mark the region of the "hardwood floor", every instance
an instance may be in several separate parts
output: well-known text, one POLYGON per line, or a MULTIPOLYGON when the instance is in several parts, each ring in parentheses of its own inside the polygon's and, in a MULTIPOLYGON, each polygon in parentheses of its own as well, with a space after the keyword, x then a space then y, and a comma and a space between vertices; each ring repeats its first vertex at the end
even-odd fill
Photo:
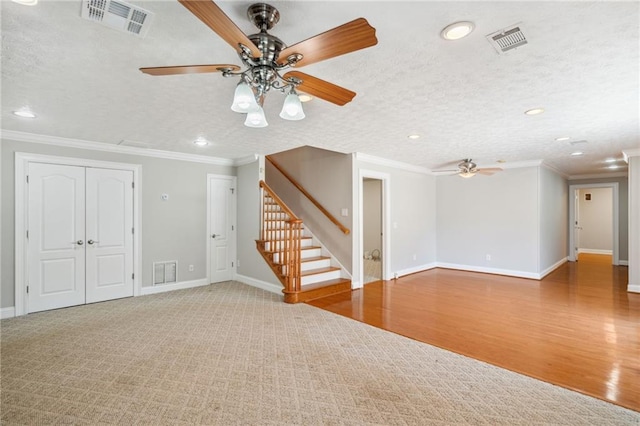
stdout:
POLYGON ((612 266, 610 256, 580 254, 579 262, 566 263, 541 281, 444 269, 435 269, 403 277, 395 281, 379 281, 368 284, 362 289, 307 302, 311 305, 436 346, 605 400, 640 412, 640 294, 626 292, 628 267, 612 266))

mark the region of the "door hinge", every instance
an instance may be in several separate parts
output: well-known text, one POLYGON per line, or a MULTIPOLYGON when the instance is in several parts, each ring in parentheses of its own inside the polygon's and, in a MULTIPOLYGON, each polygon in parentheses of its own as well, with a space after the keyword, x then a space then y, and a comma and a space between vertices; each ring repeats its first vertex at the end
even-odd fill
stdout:
POLYGON ((232 194, 234 194, 235 189, 234 188, 230 188, 232 194))
POLYGON ((132 234, 134 234, 134 228, 132 228, 132 234))
POLYGON ((131 185, 133 189, 134 187, 135 189, 135 185, 133 181, 131 185))
POLYGON ((233 261, 231 265, 233 269, 234 266, 234 262, 233 261))
POLYGON ((27 229, 26 233, 26 237, 28 240, 29 236, 29 232, 27 229))
POLYGON ((136 274, 132 273, 132 279, 135 279, 135 275, 136 274))
POLYGON ((234 225, 232 225, 231 228, 232 232, 234 229, 234 225))
POLYGON ((29 175, 26 175, 26 182, 28 185, 29 181, 29 175))
POLYGON ((26 292, 28 295, 29 291, 29 286, 26 286, 26 292))

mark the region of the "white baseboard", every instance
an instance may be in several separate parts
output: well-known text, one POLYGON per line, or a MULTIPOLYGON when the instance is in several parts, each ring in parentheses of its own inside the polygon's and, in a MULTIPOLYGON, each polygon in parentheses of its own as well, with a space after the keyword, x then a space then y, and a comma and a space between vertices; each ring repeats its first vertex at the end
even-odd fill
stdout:
POLYGON ((564 257, 566 258, 560 260, 543 271, 539 274, 539 278, 537 279, 541 279, 561 266, 568 261, 568 257, 564 257))
POLYGON ((426 264, 401 270, 395 272, 396 277, 400 277, 420 272, 432 269, 438 267, 438 265, 435 261, 430 263, 426 264))
POLYGON ((618 264, 621 266, 629 266, 629 264, 628 260, 619 260, 618 264))
POLYGON ((264 281, 260 280, 250 277, 238 274, 235 273, 234 280, 251 286, 277 294, 282 295, 283 286, 274 284, 264 281))
POLYGON ((475 266, 455 264, 439 262, 436 262, 436 267, 440 268, 461 270, 468 271, 510 276, 524 278, 540 280, 540 274, 536 273, 513 270, 508 270, 475 266))
POLYGON ((640 293, 640 284, 636 285, 628 284, 627 291, 630 292, 636 293, 640 293))
POLYGON ((579 255, 580 253, 591 254, 598 254, 611 255, 613 254, 612 250, 589 249, 587 249, 589 248, 579 248, 578 251, 579 255))
POLYGON ((161 293, 171 291, 191 288, 195 287, 204 286, 209 284, 209 280, 206 278, 196 280, 186 281, 170 284, 165 284, 153 286, 141 287, 141 296, 161 293))
POLYGON ((15 317, 15 307, 9 307, 5 308, 0 308, 0 319, 12 318, 15 317))

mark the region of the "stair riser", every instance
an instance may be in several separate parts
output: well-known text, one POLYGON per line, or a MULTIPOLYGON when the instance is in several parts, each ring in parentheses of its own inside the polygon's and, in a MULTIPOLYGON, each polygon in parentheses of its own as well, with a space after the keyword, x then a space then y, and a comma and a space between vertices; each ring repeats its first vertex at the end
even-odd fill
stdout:
MULTIPOLYGON (((271 242, 269 241, 265 243, 265 250, 270 251, 280 250, 284 248, 285 246, 285 241, 279 241, 271 242)), ((301 241, 301 248, 310 247, 312 246, 312 239, 310 238, 303 238, 301 241)))
POLYGON ((301 263, 301 271, 307 271, 311 270, 316 269, 326 268, 331 266, 330 261, 330 259, 322 259, 320 260, 310 261, 301 263))
POLYGON ((331 271, 302 277, 301 278, 301 282, 302 286, 309 284, 311 284, 329 280, 336 279, 340 278, 340 270, 331 271))
MULTIPOLYGON (((301 257, 303 260, 308 258, 321 256, 321 249, 319 248, 315 248, 313 249, 307 249, 301 250, 301 257)), ((275 253, 274 256, 274 261, 275 263, 279 263, 280 259, 280 253, 275 253)))

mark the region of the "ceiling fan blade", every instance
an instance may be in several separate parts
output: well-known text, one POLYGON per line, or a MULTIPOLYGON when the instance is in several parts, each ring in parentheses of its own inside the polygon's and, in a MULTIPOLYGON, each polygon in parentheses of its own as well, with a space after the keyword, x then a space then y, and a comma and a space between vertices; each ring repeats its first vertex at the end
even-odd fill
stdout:
POLYGON ((450 170, 434 170, 431 172, 436 173, 457 173, 461 171, 458 169, 452 169, 450 170))
POLYGON ((282 65, 288 62, 287 58, 294 54, 300 54, 304 57, 296 63, 295 67, 300 67, 369 47, 377 44, 378 41, 375 35, 376 29, 370 26, 366 19, 359 18, 355 20, 295 44, 284 49, 279 56, 278 63, 282 65))
POLYGON ((195 65, 175 66, 153 67, 139 68, 142 72, 150 75, 159 76, 169 75, 186 74, 206 73, 221 72, 226 70, 233 71, 237 71, 241 68, 237 65, 227 64, 212 64, 208 65, 195 65))
POLYGON ((298 71, 292 71, 287 73, 282 77, 286 80, 292 77, 303 82, 296 87, 301 91, 335 104, 342 106, 351 101, 356 94, 355 92, 349 90, 328 82, 298 71))
POLYGON ((239 52, 242 51, 239 45, 241 44, 250 49, 252 56, 258 58, 262 55, 260 51, 240 29, 235 24, 214 2, 205 0, 177 0, 185 7, 235 49, 239 52))
POLYGON ((477 173, 484 175, 492 175, 496 172, 502 171, 502 169, 500 168, 479 168, 478 170, 477 168, 477 173))

